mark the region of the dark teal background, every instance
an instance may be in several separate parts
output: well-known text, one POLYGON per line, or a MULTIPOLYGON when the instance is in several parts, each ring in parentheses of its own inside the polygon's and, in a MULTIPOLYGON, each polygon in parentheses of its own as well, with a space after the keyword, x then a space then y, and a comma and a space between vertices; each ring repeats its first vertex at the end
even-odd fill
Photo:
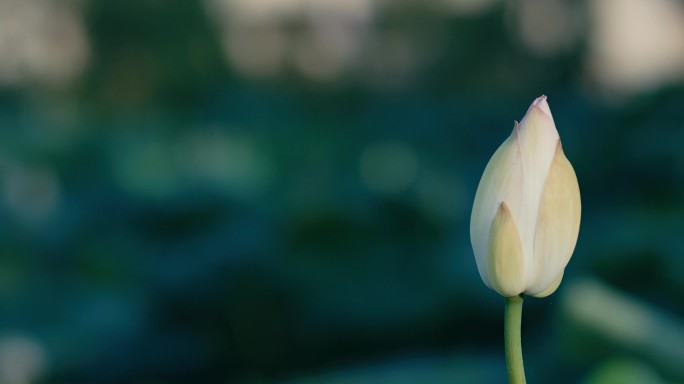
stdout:
POLYGON ((525 301, 523 346, 529 383, 654 383, 684 380, 680 357, 684 356, 684 235, 684 89, 676 78, 630 91, 604 84, 587 63, 592 49, 589 3, 555 1, 578 22, 569 43, 540 50, 521 37, 515 24, 521 2, 497 3, 471 13, 416 1, 378 2, 369 15, 327 32, 334 37, 317 49, 308 43, 314 24, 346 21, 343 9, 319 17, 305 6, 253 26, 244 18, 223 20, 198 1, 135 1, 64 2, 80 17, 87 46, 87 62, 73 79, 57 85, 32 76, 0 84, 0 377, 28 372, 24 383, 497 383, 505 382, 502 333, 503 299, 480 282, 469 241, 470 205, 486 162, 537 96, 547 95, 566 154, 576 170, 582 195, 583 215, 578 245, 557 294, 525 301), (277 71, 237 65, 223 54, 230 34, 249 36, 243 54, 251 60, 271 43, 268 27, 278 30, 283 60, 277 71), (362 48, 350 60, 324 56, 340 33, 362 48), (313 58, 314 69, 296 64, 301 50, 313 58))

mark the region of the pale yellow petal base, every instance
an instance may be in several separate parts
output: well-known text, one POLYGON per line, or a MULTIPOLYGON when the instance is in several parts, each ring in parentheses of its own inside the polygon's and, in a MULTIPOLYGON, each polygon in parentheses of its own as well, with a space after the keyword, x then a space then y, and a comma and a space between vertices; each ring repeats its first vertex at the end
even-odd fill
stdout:
POLYGON ((515 221, 506 203, 502 202, 492 223, 489 241, 489 280, 492 288, 505 297, 511 297, 519 295, 523 290, 525 285, 524 272, 524 259, 521 241, 515 221))

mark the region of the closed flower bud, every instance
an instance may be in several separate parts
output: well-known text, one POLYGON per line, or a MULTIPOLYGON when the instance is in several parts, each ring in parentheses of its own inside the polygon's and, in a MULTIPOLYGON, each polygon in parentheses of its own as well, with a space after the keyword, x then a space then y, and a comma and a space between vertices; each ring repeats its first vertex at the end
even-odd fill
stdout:
POLYGON ((560 283, 564 270, 572 255, 578 236, 581 211, 580 193, 575 172, 563 152, 558 134, 545 95, 533 102, 521 122, 516 124, 510 136, 498 149, 487 164, 477 190, 472 212, 470 230, 472 246, 481 278, 487 286, 507 298, 523 294, 539 297, 548 296, 556 290, 560 283))

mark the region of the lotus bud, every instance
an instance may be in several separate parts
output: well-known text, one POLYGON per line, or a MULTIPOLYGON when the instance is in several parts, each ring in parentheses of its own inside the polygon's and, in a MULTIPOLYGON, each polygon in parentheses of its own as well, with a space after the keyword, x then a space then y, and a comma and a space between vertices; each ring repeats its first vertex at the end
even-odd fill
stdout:
POLYGON ((579 230, 581 211, 580 192, 575 172, 564 154, 551 112, 545 96, 541 96, 534 101, 520 123, 516 122, 512 133, 494 154, 485 168, 476 193, 472 211, 470 229, 471 241, 479 273, 485 285, 507 298, 523 294, 538 297, 548 296, 556 290, 560 283, 566 266, 575 248, 579 230))

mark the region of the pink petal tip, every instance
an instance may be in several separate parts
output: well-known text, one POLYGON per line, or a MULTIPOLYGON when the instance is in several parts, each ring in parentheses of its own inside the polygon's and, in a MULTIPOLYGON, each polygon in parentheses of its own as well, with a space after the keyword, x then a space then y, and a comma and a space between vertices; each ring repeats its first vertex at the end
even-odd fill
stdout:
POLYGON ((551 116, 551 112, 548 104, 546 100, 547 100, 547 96, 543 95, 539 97, 533 102, 532 107, 537 107, 548 115, 551 116))

